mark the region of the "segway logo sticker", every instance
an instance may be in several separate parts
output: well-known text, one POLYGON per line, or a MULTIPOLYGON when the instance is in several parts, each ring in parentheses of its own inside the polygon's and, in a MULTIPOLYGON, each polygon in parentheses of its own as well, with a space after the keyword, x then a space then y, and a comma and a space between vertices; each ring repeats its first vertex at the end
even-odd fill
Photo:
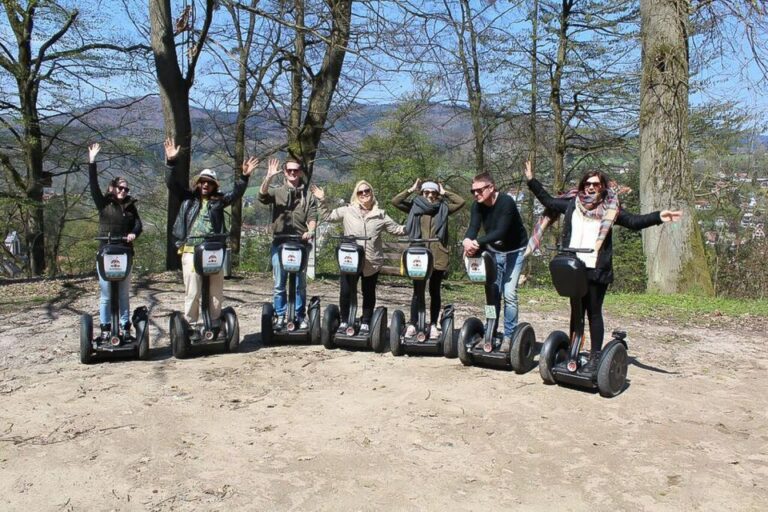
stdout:
POLYGON ((409 277, 414 278, 423 278, 426 276, 428 263, 426 254, 406 254, 406 267, 409 277))
POLYGON ((302 260, 302 253, 300 249, 288 249, 284 248, 281 253, 281 262, 284 270, 288 272, 297 272, 301 270, 302 260))
POLYGON ((338 256, 338 261, 339 267, 341 272, 348 273, 357 273, 359 264, 359 258, 357 252, 339 251, 338 256))
POLYGON ((106 278, 121 278, 125 276, 127 271, 127 262, 128 258, 127 254, 111 254, 109 255, 105 255, 105 262, 104 269, 106 278))
POLYGON ((474 282, 481 282, 485 281, 486 274, 485 270, 485 266, 484 262, 482 258, 465 258, 465 266, 466 272, 470 280, 474 282))
POLYGON ((210 273, 216 273, 220 271, 222 267, 223 263, 223 255, 224 251, 220 250, 210 251, 204 250, 202 256, 202 262, 203 272, 207 274, 210 273))

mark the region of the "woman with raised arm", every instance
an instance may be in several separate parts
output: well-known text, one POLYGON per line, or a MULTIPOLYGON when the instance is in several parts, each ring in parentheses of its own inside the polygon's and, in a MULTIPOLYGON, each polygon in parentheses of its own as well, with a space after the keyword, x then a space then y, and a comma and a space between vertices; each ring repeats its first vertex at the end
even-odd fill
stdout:
MULTIPOLYGON (((142 233, 142 225, 136 205, 136 200, 129 195, 130 189, 127 179, 121 176, 115 177, 110 180, 106 193, 102 193, 98 183, 97 170, 95 159, 101 148, 100 144, 94 143, 88 147, 89 169, 89 180, 91 195, 97 208, 99 216, 99 236, 110 236, 114 238, 125 238, 128 246, 133 250, 132 243, 142 233)), ((109 333, 111 329, 110 304, 110 291, 109 282, 105 280, 99 274, 100 296, 100 305, 99 310, 101 333, 109 333)), ((130 336, 130 308, 129 301, 130 279, 130 274, 119 283, 119 299, 120 321, 126 336, 130 336)), ((100 246, 104 245, 106 241, 101 241, 100 246)))
POLYGON ((589 290, 582 300, 589 322, 591 345, 590 356, 584 371, 596 372, 604 337, 604 325, 602 313, 603 301, 609 285, 613 280, 612 259, 613 250, 611 232, 614 224, 635 230, 639 230, 669 222, 675 222, 681 218, 682 212, 666 210, 639 215, 630 213, 620 207, 617 192, 610 187, 607 177, 600 171, 590 171, 584 174, 576 188, 558 197, 552 197, 534 177, 530 162, 526 162, 525 171, 528 187, 547 210, 535 227, 525 254, 534 252, 540 243, 543 229, 562 213, 565 219, 560 243, 563 248, 593 249, 593 252, 575 254, 586 264, 589 290))
MULTIPOLYGON (((441 284, 449 268, 448 229, 448 217, 461 209, 466 202, 460 195, 446 189, 440 182, 417 180, 412 186, 393 197, 391 201, 392 205, 408 214, 406 222, 406 231, 410 239, 423 239, 437 238, 438 242, 431 242, 426 245, 433 254, 434 266, 428 285, 430 300, 430 338, 438 339, 439 316, 441 309, 441 284)), ((417 312, 421 309, 426 309, 424 304, 418 304, 420 295, 413 293, 410 312, 411 317, 405 336, 415 335, 417 312)))
MULTIPOLYGON (((370 323, 376 303, 376 287, 380 270, 384 262, 382 235, 384 231, 396 235, 405 234, 405 228, 397 223, 379 207, 373 189, 369 182, 362 180, 355 184, 349 204, 331 210, 327 208, 325 192, 314 184, 309 188, 320 204, 320 219, 330 222, 342 222, 344 235, 370 238, 356 242, 364 247, 365 255, 361 285, 363 298, 360 334, 367 334, 370 329, 370 323)), ((339 302, 341 323, 339 327, 340 331, 346 329, 350 305, 350 295, 358 290, 352 290, 345 276, 341 276, 339 302)))

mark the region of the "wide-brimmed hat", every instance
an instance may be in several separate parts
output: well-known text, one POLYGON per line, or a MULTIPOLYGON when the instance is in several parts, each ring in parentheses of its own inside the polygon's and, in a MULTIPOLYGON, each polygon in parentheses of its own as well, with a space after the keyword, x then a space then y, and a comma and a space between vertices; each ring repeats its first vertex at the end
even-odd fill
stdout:
POLYGON ((213 182, 217 187, 221 186, 217 178, 216 172, 210 169, 203 169, 200 173, 195 179, 194 184, 197 185, 200 180, 204 180, 213 182))

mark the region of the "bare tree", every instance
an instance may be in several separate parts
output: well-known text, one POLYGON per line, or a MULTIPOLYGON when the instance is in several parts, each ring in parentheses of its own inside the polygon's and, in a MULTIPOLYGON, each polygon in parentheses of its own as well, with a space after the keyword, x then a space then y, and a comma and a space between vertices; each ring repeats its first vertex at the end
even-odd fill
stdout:
MULTIPOLYGON (((145 48, 140 45, 125 46, 112 43, 100 34, 94 34, 80 27, 81 12, 53 1, 30 0, 25 3, 9 0, 2 0, 9 32, 2 29, 0 39, 0 68, 15 85, 15 92, 0 99, 0 124, 13 142, 0 149, 0 165, 11 186, 1 192, 22 202, 26 243, 30 257, 30 272, 35 275, 42 274, 46 266, 46 236, 43 194, 43 188, 51 181, 51 175, 44 170, 44 161, 51 147, 52 135, 43 133, 47 114, 40 111, 41 95, 45 96, 50 104, 56 104, 48 96, 51 92, 46 86, 54 87, 77 80, 109 52, 131 52, 145 48)), ((108 64, 102 71, 109 69, 108 64)))

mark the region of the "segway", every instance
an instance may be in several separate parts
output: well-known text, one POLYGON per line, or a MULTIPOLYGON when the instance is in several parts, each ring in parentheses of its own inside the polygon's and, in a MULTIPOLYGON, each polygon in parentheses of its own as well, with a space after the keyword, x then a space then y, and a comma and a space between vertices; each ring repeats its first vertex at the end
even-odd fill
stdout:
POLYGON ((100 277, 109 282, 111 330, 94 337, 92 316, 85 314, 80 317, 80 361, 84 364, 95 362, 96 355, 108 353, 136 357, 142 360, 149 359, 149 349, 148 310, 144 305, 134 310, 131 321, 137 331, 135 337, 124 331, 120 325, 119 284, 129 276, 132 266, 133 253, 125 237, 108 236, 95 239, 107 243, 97 252, 97 271, 100 277))
POLYGON ((370 323, 370 330, 366 333, 361 333, 360 329, 361 321, 357 316, 357 284, 363 271, 364 261, 364 248, 355 242, 369 240, 369 237, 342 236, 336 238, 341 239, 336 251, 341 279, 347 279, 351 290, 349 312, 346 320, 347 326, 343 331, 338 329, 341 321, 339 307, 335 304, 331 304, 326 307, 323 315, 321 327, 321 342, 325 348, 332 349, 337 347, 356 348, 369 348, 380 354, 386 347, 387 311, 386 307, 376 307, 373 312, 370 323))
POLYGON ((424 245, 428 242, 434 242, 440 239, 432 239, 403 239, 398 241, 409 243, 401 258, 401 265, 406 276, 413 281, 414 289, 413 294, 420 299, 415 326, 416 330, 413 336, 406 336, 405 314, 400 310, 394 310, 390 324, 390 350, 394 356, 420 354, 443 355, 448 358, 456 358, 457 350, 453 334, 454 322, 453 318, 454 310, 453 305, 449 304, 444 306, 442 311, 441 326, 442 333, 436 338, 430 338, 430 326, 426 321, 425 295, 427 283, 433 269, 433 256, 430 250, 424 245))
POLYGON ((597 388, 602 397, 615 397, 624 389, 627 373, 627 352, 626 331, 614 330, 612 334, 613 339, 603 348, 596 372, 589 372, 584 368, 589 354, 581 350, 585 324, 582 300, 588 289, 587 270, 584 262, 577 257, 576 253, 592 252, 592 249, 581 249, 569 248, 560 250, 558 255, 553 258, 549 265, 552 281, 559 295, 570 298, 570 336, 561 331, 553 331, 544 342, 539 359, 539 369, 541 377, 546 384, 566 384, 591 389, 597 388))
POLYGON ((485 312, 485 323, 476 317, 470 317, 463 323, 458 340, 458 355, 461 362, 467 366, 478 364, 501 369, 512 370, 519 374, 525 373, 533 367, 534 350, 536 341, 534 329, 529 323, 519 322, 512 334, 509 352, 501 350, 503 335, 497 332, 500 303, 500 291, 496 285, 496 266, 494 256, 485 250, 479 257, 465 257, 465 267, 469 279, 474 282, 484 282, 486 299, 485 312))
POLYGON ((284 240, 278 245, 279 261, 282 269, 287 275, 287 301, 285 322, 278 323, 279 319, 271 302, 266 302, 262 304, 261 327, 261 341, 265 344, 277 342, 299 342, 317 344, 321 342, 320 299, 316 295, 311 298, 307 307, 307 328, 302 329, 298 321, 295 300, 297 286, 300 272, 304 271, 307 265, 309 246, 299 235, 276 235, 274 240, 284 240))
POLYGON ((210 276, 223 272, 224 256, 226 249, 226 234, 210 234, 188 238, 191 240, 201 240, 194 248, 193 260, 195 272, 202 277, 202 286, 200 302, 200 309, 203 320, 203 324, 199 327, 191 326, 181 311, 172 311, 170 318, 169 331, 173 355, 177 358, 182 359, 192 355, 192 351, 205 346, 220 345, 223 352, 237 352, 240 341, 238 317, 232 307, 222 308, 220 318, 212 319, 210 312, 210 276))

